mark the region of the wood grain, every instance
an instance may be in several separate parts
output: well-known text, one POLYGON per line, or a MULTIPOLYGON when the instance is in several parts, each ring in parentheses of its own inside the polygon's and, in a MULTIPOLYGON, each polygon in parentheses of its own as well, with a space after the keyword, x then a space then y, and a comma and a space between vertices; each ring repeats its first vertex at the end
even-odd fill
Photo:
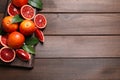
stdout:
POLYGON ((34 80, 120 80, 120 75, 119 77, 120 71, 120 59, 115 59, 109 58, 111 59, 106 59, 102 58, 104 59, 36 59, 35 62, 35 66, 33 70, 29 71, 29 70, 14 68, 4 67, 0 67, 0 76, 1 80, 13 80, 17 79, 18 80, 29 80, 27 79, 34 80), (4 71, 4 75, 3 73, 4 71))
POLYGON ((3 16, 3 13, 0 13, 0 27, 1 25, 2 20, 3 16))
POLYGON ((45 39, 45 43, 43 45, 39 44, 36 47, 36 57, 39 58, 54 58, 52 57, 57 58, 64 57, 66 58, 77 57, 75 58, 80 57, 120 57, 120 36, 46 36, 45 39))
MULTIPOLYGON (((48 21, 48 25, 44 31, 45 35, 45 42, 43 45, 39 44, 35 47, 36 51, 36 57, 35 61, 34 68, 33 70, 28 70, 21 68, 10 67, 0 66, 0 79, 3 80, 29 80, 27 79, 34 80, 120 80, 120 26, 120 0, 42 0, 43 2, 43 10, 39 13, 45 14, 46 17, 48 21)), ((2 18, 4 10, 5 12, 6 1, 8 0, 1 0, 0 3, 0 21, 2 18)))
POLYGON ((46 18, 47 16, 48 24, 45 30, 44 31, 45 35, 85 35, 83 34, 88 35, 92 34, 96 35, 99 34, 103 35, 107 34, 111 35, 109 34, 120 34, 120 14, 45 14, 46 18))
POLYGON ((0 13, 4 13, 5 9, 6 9, 6 5, 8 0, 0 0, 0 13))
POLYGON ((43 12, 120 12, 120 6, 119 8, 120 4, 120 0, 58 0, 60 1, 54 0, 42 0, 43 2, 43 12))

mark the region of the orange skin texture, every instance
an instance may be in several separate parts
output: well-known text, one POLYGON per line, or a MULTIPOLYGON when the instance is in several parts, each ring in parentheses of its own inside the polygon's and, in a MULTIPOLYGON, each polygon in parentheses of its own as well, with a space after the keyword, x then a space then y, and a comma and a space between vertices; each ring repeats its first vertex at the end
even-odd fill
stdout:
POLYGON ((15 31, 16 32, 11 32, 13 33, 9 34, 7 42, 8 46, 14 49, 17 49, 22 47, 24 43, 25 39, 24 35, 19 32, 15 31))
POLYGON ((27 4, 28 2, 28 0, 12 0, 12 3, 17 7, 22 7, 22 6, 27 4))
POLYGON ((2 27, 6 33, 7 32, 10 33, 17 30, 18 28, 18 24, 16 23, 12 23, 12 21, 13 17, 11 16, 5 16, 7 17, 3 18, 2 23, 2 27))
POLYGON ((30 20, 25 20, 20 24, 19 29, 22 34, 26 36, 29 36, 33 34, 36 28, 34 22, 30 20))

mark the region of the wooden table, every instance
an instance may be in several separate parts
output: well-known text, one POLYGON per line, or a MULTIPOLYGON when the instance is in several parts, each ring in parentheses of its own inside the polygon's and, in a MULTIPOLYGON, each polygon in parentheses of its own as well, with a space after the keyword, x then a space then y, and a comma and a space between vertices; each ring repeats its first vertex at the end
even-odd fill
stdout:
MULTIPOLYGON (((43 11, 39 13, 41 13, 45 15, 48 21, 48 25, 44 31, 45 35, 45 41, 44 45, 38 44, 36 47, 36 54, 34 66, 34 69, 30 70, 23 69, 19 68, 4 67, 0 66, 0 80, 120 80, 120 0, 42 0, 44 5, 43 7, 43 11)), ((6 4, 7 4, 7 0, 0 0, 0 20, 2 19, 6 4)))

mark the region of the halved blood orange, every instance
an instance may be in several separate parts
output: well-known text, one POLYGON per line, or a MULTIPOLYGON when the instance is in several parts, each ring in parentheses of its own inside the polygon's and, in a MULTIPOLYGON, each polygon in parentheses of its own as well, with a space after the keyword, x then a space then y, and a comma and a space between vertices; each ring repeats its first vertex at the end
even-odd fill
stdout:
POLYGON ((0 49, 0 59, 4 62, 8 63, 13 61, 15 58, 16 54, 14 50, 10 48, 6 47, 4 47, 0 49))
POLYGON ((0 35, 0 42, 1 46, 7 47, 7 43, 8 35, 0 35))
POLYGON ((29 5, 26 5, 22 6, 20 11, 23 18, 29 20, 33 19, 35 15, 36 11, 35 13, 35 9, 31 6, 29 5))
POLYGON ((11 16, 16 16, 14 15, 20 14, 19 10, 11 3, 9 3, 7 10, 8 14, 11 16))
POLYGON ((35 35, 39 40, 40 42, 44 42, 45 40, 45 39, 44 35, 42 31, 38 29, 35 30, 35 35))
POLYGON ((36 26, 37 27, 41 29, 45 28, 47 24, 47 20, 45 16, 42 14, 37 14, 36 16, 35 14, 34 22, 36 26))

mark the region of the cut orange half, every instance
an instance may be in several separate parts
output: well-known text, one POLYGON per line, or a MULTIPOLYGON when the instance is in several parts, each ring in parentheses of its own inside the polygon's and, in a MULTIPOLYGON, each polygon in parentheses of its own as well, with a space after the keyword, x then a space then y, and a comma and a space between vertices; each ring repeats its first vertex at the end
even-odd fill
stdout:
POLYGON ((34 19, 34 22, 37 28, 42 29, 46 27, 47 23, 46 17, 42 14, 37 14, 34 19))
POLYGON ((33 19, 35 15, 36 11, 35 13, 35 9, 31 6, 29 5, 26 5, 22 6, 20 11, 23 18, 29 20, 33 19))

